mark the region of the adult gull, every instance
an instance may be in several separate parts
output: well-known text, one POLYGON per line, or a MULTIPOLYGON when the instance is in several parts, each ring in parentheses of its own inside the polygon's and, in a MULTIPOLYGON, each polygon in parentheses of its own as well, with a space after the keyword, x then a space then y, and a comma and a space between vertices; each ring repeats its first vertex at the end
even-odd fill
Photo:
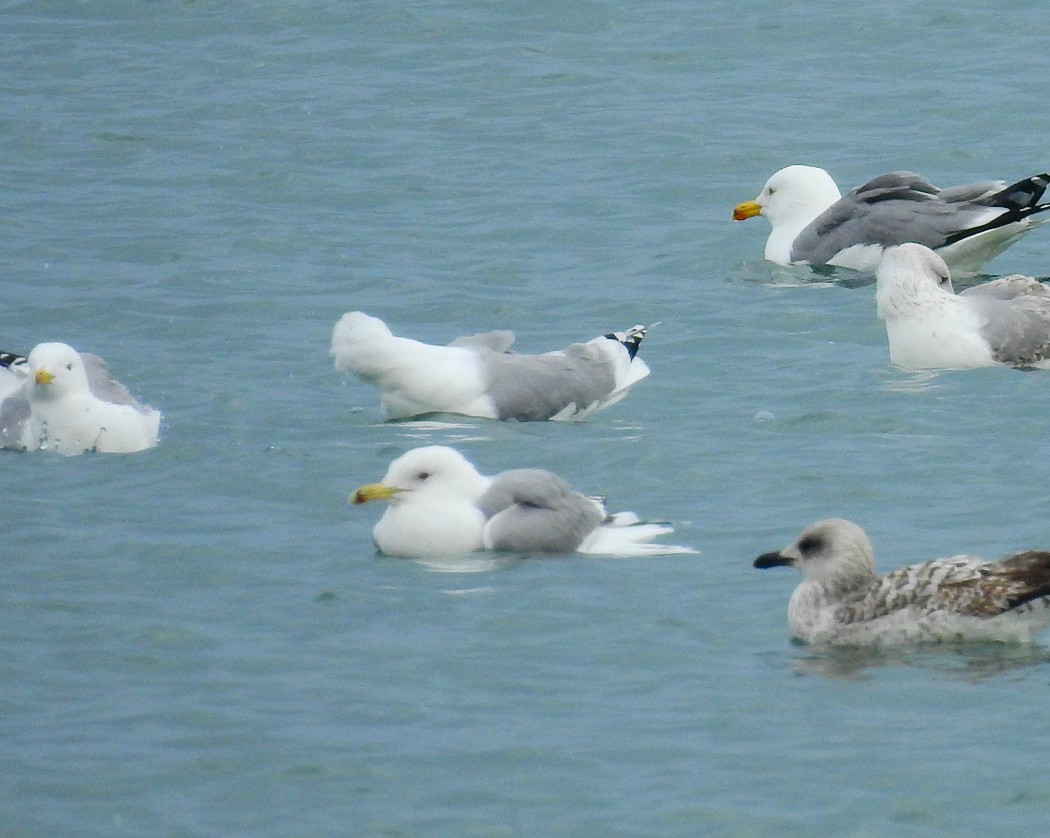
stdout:
POLYGON ((732 217, 738 221, 761 215, 767 218, 772 228, 765 247, 765 259, 781 264, 833 265, 873 272, 885 247, 914 241, 937 251, 955 271, 971 273, 1045 219, 1037 215, 1050 209, 1050 203, 1040 203, 1050 180, 1050 172, 1033 175, 1007 187, 1004 181, 987 181, 940 189, 915 172, 897 171, 882 175, 842 195, 827 170, 811 166, 791 165, 772 175, 754 200, 736 205, 732 217))
POLYGON ((513 332, 499 331, 456 338, 450 345, 433 345, 394 335, 383 321, 359 311, 345 313, 333 330, 331 353, 337 370, 353 374, 378 388, 384 419, 400 419, 428 413, 455 413, 486 418, 518 421, 581 419, 622 399, 632 386, 649 374, 649 367, 636 355, 647 328, 640 325, 540 355, 517 354, 509 351, 514 339, 513 332))
POLYGON ((876 302, 878 316, 885 321, 891 362, 906 369, 959 369, 998 365, 1050 368, 1050 290, 1033 278, 1015 275, 967 288, 960 295, 954 292, 948 267, 937 253, 919 244, 905 244, 887 249, 876 272, 876 302))
POLYGON ((0 404, 0 446, 7 449, 30 450, 45 448, 66 455, 75 455, 91 450, 107 453, 129 453, 143 450, 157 445, 161 415, 157 410, 140 404, 125 387, 110 376, 104 361, 96 355, 81 353, 64 343, 48 342, 35 346, 24 362, 5 365, 6 375, 20 377, 14 387, 10 378, 0 379, 0 386, 5 387, 0 404))
POLYGON ((453 413, 492 419, 516 419, 520 421, 582 419, 622 399, 636 383, 649 375, 649 366, 636 354, 648 327, 638 326, 540 355, 520 355, 509 351, 514 339, 513 332, 501 331, 461 337, 444 346, 396 336, 381 319, 357 311, 343 314, 332 333, 332 353, 337 371, 353 374, 377 387, 384 419, 400 419, 430 413, 453 413))
POLYGON ((880 577, 876 574, 873 550, 867 535, 858 525, 844 519, 834 518, 811 524, 786 549, 761 555, 753 561, 757 569, 791 565, 802 573, 803 581, 795 588, 788 605, 788 621, 793 636, 807 643, 864 646, 895 645, 916 642, 974 641, 1030 642, 1050 621, 1050 552, 1027 550, 990 563, 966 554, 907 566, 880 577))
POLYGON ((656 555, 696 552, 686 547, 651 543, 657 537, 674 531, 669 525, 641 523, 633 513, 607 514, 602 500, 578 494, 559 476, 541 469, 514 469, 490 477, 482 475, 461 453, 447 446, 428 446, 410 450, 392 462, 381 482, 360 486, 349 498, 354 505, 381 499, 390 503, 372 532, 380 552, 395 557, 422 558, 463 555, 482 550, 507 551, 523 553, 582 553, 627 556, 656 555))

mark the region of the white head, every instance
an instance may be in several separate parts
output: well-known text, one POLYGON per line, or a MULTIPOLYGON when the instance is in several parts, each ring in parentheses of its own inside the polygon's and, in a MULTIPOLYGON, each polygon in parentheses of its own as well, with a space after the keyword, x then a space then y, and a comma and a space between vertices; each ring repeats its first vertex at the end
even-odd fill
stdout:
POLYGON ((381 482, 360 487, 350 497, 351 503, 360 504, 372 500, 389 500, 391 504, 373 530, 373 537, 380 550, 387 555, 411 557, 461 555, 483 549, 484 515, 476 503, 491 481, 479 474, 469 462, 454 449, 442 446, 430 446, 411 450, 393 462, 381 482))
POLYGON ((784 224, 802 229, 821 213, 841 198, 841 193, 828 172, 821 168, 803 165, 791 165, 780 170, 769 178, 754 201, 741 203, 734 211, 734 220, 742 220, 760 214, 766 217, 774 228, 784 224))
POLYGON ((87 375, 83 362, 78 352, 66 344, 57 342, 39 343, 29 354, 27 364, 30 375, 34 382, 33 397, 40 399, 58 399, 67 396, 89 391, 87 375))
POLYGON ((790 264, 792 260, 792 245, 799 234, 815 219, 841 197, 837 186, 825 170, 815 167, 800 165, 792 165, 778 171, 768 180, 755 200, 741 203, 734 209, 733 219, 739 221, 761 214, 769 221, 772 229, 765 246, 765 259, 780 264, 790 264))
POLYGON ((351 495, 351 501, 357 504, 379 499, 399 503, 430 497, 474 501, 484 493, 490 481, 482 475, 455 449, 445 446, 427 446, 410 450, 392 462, 381 482, 360 487, 351 495))
POLYGON ((814 523, 805 529, 792 544, 780 551, 761 555, 753 562, 756 568, 763 569, 779 566, 791 566, 799 570, 807 581, 813 581, 828 587, 847 589, 871 580, 875 574, 874 553, 868 537, 860 527, 846 519, 832 518, 814 523))
POLYGON ((932 298, 955 295, 949 269, 943 259, 931 249, 916 243, 907 243, 885 249, 876 273, 877 287, 876 296, 879 316, 884 319, 905 313, 909 305, 932 298))
POLYGON ((336 324, 333 331, 330 354, 333 358, 336 369, 343 372, 350 372, 360 375, 376 375, 386 367, 383 362, 386 356, 382 349, 392 337, 392 333, 387 325, 381 320, 359 311, 345 313, 336 324))

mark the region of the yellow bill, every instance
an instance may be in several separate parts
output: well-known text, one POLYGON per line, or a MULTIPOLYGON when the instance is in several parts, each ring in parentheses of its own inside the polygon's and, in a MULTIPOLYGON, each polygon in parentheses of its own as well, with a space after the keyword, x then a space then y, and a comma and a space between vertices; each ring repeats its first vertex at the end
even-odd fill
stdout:
POLYGON ((370 501, 379 500, 389 500, 397 494, 400 490, 396 488, 389 487, 381 483, 365 484, 357 489, 348 497, 348 502, 354 504, 362 504, 370 501))
POLYGON ((732 217, 734 221, 742 221, 757 216, 761 213, 761 207, 754 201, 747 201, 739 204, 734 208, 732 217))

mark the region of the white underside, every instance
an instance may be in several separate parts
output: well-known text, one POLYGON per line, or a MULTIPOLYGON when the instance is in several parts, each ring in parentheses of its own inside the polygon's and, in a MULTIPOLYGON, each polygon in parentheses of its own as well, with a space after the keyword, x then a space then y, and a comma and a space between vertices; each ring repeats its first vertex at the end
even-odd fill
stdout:
POLYGON ((830 265, 852 269, 865 272, 874 272, 877 268, 885 249, 882 245, 868 244, 866 245, 855 245, 841 251, 829 261, 830 265))
POLYGON ((116 405, 104 402, 88 394, 63 399, 59 401, 33 400, 31 419, 26 423, 21 442, 26 449, 44 448, 66 455, 76 455, 92 450, 104 453, 132 453, 150 448, 158 444, 160 413, 152 409, 144 413, 129 405, 116 405))
POLYGON ((886 326, 891 361, 896 365, 908 370, 933 369, 965 369, 999 365, 994 359, 990 345, 973 330, 954 328, 958 324, 927 318, 901 318, 887 321, 886 326))
POLYGON ((445 503, 430 499, 427 503, 391 503, 373 530, 373 537, 380 551, 389 556, 408 558, 445 557, 462 556, 483 549, 482 534, 486 522, 480 510, 471 504, 460 501, 445 503))
POLYGON ((885 646, 917 643, 980 642, 1029 643, 1046 627, 1050 614, 1046 609, 1006 613, 990 619, 941 612, 919 616, 910 608, 890 615, 866 622, 844 625, 828 620, 820 621, 802 639, 808 642, 823 644, 867 646, 885 646))

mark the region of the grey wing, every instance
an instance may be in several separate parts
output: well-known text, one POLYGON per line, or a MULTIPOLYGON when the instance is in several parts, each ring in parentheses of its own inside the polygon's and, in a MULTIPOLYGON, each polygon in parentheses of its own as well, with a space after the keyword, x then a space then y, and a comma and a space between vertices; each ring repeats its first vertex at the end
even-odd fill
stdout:
POLYGON ((1006 182, 1001 180, 975 182, 971 184, 957 185, 940 190, 939 197, 943 200, 949 202, 964 202, 975 201, 990 197, 1006 188, 1006 182))
POLYGON ((1034 278, 1019 274, 1015 274, 966 288, 958 295, 971 297, 980 296, 987 296, 1007 300, 1026 295, 1044 297, 1050 300, 1050 289, 1034 278))
POLYGON ((88 353, 79 353, 83 360, 90 390, 95 397, 108 403, 131 406, 142 412, 147 412, 146 408, 134 398, 124 386, 110 376, 106 363, 101 357, 88 353))
POLYGON ((536 355, 523 355, 486 353, 481 357, 486 383, 486 391, 492 400, 499 418, 504 420, 535 421, 549 419, 571 404, 581 410, 610 395, 616 386, 615 370, 610 352, 624 347, 614 341, 609 341, 609 348, 593 343, 575 344, 562 351, 536 355))
POLYGON ((31 406, 28 396, 28 389, 30 385, 26 384, 20 389, 0 402, 0 447, 7 449, 21 449, 24 428, 31 415, 31 406))
POLYGON ((505 353, 510 349, 515 339, 514 332, 506 330, 498 330, 490 332, 458 337, 448 344, 450 346, 487 349, 497 353, 505 353))
POLYGON ((897 172, 881 176, 851 191, 814 220, 796 239, 792 247, 792 261, 807 261, 811 264, 826 264, 840 252, 852 246, 873 244, 885 247, 910 242, 917 242, 933 249, 944 246, 949 235, 961 229, 986 210, 956 201, 946 201, 939 198, 941 191, 920 176, 906 172, 897 172))
POLYGON ((488 521, 486 535, 493 549, 547 552, 569 552, 575 550, 587 535, 602 523, 604 516, 599 504, 574 491, 558 475, 540 469, 518 469, 504 472, 496 476, 478 503, 488 521))
POLYGON ((967 295, 967 299, 982 319, 980 334, 989 342, 995 361, 1016 366, 1029 366, 1050 358, 1050 299, 1041 295, 1024 295, 1007 300, 987 295, 967 295))

